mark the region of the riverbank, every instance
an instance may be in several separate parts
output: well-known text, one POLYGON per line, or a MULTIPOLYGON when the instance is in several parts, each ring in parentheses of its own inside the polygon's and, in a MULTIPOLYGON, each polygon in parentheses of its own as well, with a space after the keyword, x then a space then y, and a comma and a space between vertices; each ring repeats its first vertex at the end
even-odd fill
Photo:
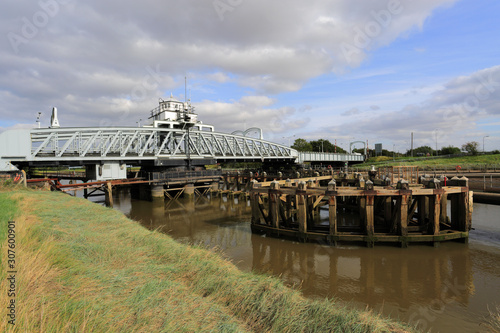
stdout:
POLYGON ((371 157, 364 163, 352 166, 361 170, 369 170, 373 164, 377 167, 392 166, 398 166, 402 165, 407 166, 418 166, 420 171, 432 171, 436 170, 450 172, 456 171, 458 165, 460 172, 478 171, 485 172, 496 172, 500 170, 500 154, 490 154, 484 155, 469 156, 465 155, 461 156, 447 156, 415 157, 400 157, 396 158, 385 156, 371 157))
MULTIPOLYGON (((23 190, 0 190, 1 244, 2 259, 0 279, 0 316, 5 319, 11 311, 5 305, 15 300, 15 328, 19 331, 102 331, 111 332, 134 331, 211 331, 234 332, 257 331, 289 331, 408 332, 412 329, 379 317, 373 313, 356 311, 339 306, 332 300, 313 301, 305 298, 297 291, 287 287, 277 278, 242 272, 218 255, 205 249, 183 245, 160 233, 149 231, 114 210, 60 193, 23 190), (15 221, 15 273, 7 273, 8 227, 7 221, 15 221), (5 291, 14 286, 15 296, 10 295, 5 291), (6 279, 15 274, 15 282, 6 279)), ((0 331, 13 331, 14 327, 3 319, 0 323, 0 331)))

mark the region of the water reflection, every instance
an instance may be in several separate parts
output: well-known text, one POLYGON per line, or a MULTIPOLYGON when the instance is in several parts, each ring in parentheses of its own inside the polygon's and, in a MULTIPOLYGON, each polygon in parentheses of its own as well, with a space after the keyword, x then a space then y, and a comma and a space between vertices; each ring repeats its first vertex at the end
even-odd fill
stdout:
POLYGON ((445 289, 451 281, 459 287, 460 293, 446 293, 445 297, 450 297, 464 305, 468 304, 470 295, 474 294, 474 289, 470 255, 466 245, 450 244, 437 249, 432 247, 413 247, 407 250, 391 247, 378 247, 371 249, 356 247, 347 248, 345 247, 335 248, 310 244, 297 244, 269 242, 265 237, 254 235, 251 237, 253 254, 253 269, 280 276, 289 283, 301 284, 301 288, 306 295, 317 296, 335 296, 345 300, 363 302, 373 306, 381 302, 391 302, 404 309, 408 309, 412 304, 426 304, 445 289))
POLYGON ((500 206, 495 210, 488 206, 486 214, 480 205, 475 206, 473 221, 476 231, 471 231, 471 242, 467 245, 452 242, 444 243, 438 248, 430 246, 411 246, 406 249, 378 245, 371 249, 360 246, 346 246, 332 247, 319 244, 301 243, 252 234, 250 230, 250 219, 251 209, 248 203, 235 200, 200 198, 196 204, 190 200, 148 202, 129 199, 127 193, 120 193, 115 200, 115 206, 133 219, 139 221, 147 228, 160 230, 185 243, 201 243, 208 247, 218 246, 240 269, 267 273, 280 277, 286 284, 298 286, 307 297, 334 297, 363 309, 367 306, 386 315, 416 324, 422 328, 440 332, 471 331, 481 331, 479 324, 488 313, 488 305, 492 310, 500 295, 500 243, 490 242, 500 235, 500 228, 495 222, 495 216, 500 216, 500 206), (481 237, 484 225, 490 238, 481 237), (476 221, 476 213, 481 219, 476 221))

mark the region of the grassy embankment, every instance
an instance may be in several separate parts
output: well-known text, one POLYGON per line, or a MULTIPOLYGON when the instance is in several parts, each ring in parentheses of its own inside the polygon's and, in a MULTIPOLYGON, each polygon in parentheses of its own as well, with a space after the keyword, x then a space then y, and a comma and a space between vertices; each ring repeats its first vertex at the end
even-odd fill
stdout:
POLYGON ((401 165, 410 166, 417 166, 421 169, 433 169, 434 167, 439 168, 454 170, 457 165, 461 166, 462 170, 469 169, 484 169, 485 165, 491 166, 496 165, 497 169, 500 169, 500 154, 493 155, 462 156, 456 157, 430 158, 411 158, 405 157, 397 158, 393 161, 392 157, 381 156, 370 158, 366 163, 355 165, 354 168, 367 169, 374 165, 377 167, 386 166, 397 166, 401 165))
POLYGON ((16 329, 21 332, 48 332, 83 331, 110 332, 205 331, 242 332, 246 331, 313 332, 404 332, 412 330, 373 314, 351 310, 337 305, 334 300, 308 300, 297 291, 287 287, 277 278, 241 272, 231 263, 210 251, 177 243, 167 235, 149 231, 115 211, 62 193, 0 189, 1 244, 0 293, 0 331, 12 331, 13 327, 5 321, 8 301, 5 258, 7 250, 6 232, 8 219, 16 221, 17 314, 16 329))

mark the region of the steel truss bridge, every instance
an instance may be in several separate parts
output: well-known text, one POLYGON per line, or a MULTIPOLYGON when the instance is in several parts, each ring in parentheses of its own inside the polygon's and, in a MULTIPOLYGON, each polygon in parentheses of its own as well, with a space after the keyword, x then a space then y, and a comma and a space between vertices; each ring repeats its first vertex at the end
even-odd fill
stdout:
POLYGON ((113 163, 164 166, 178 166, 185 165, 186 161, 191 161, 192 165, 205 165, 228 161, 249 161, 298 163, 309 162, 318 162, 326 164, 337 162, 363 162, 364 155, 358 155, 323 153, 301 153, 289 147, 261 139, 249 137, 243 135, 204 131, 148 127, 104 127, 102 128, 46 128, 26 130, 10 130, 0 134, 0 157, 3 163, 10 162, 16 165, 49 165, 53 164, 74 165, 113 163))

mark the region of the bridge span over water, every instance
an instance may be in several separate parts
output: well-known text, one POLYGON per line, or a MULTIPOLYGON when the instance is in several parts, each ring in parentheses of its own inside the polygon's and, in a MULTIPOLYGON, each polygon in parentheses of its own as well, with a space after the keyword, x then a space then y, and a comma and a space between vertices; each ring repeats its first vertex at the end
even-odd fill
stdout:
POLYGON ((351 162, 362 162, 365 155, 301 152, 287 146, 256 138, 240 135, 209 131, 191 130, 174 128, 130 127, 78 128, 68 127, 66 128, 37 128, 29 130, 9 130, 0 134, 0 156, 3 166, 9 162, 20 167, 29 166, 115 164, 163 166, 183 166, 188 163, 192 166, 234 161, 248 162, 257 161, 267 163, 303 163, 308 162, 328 164, 351 162))

